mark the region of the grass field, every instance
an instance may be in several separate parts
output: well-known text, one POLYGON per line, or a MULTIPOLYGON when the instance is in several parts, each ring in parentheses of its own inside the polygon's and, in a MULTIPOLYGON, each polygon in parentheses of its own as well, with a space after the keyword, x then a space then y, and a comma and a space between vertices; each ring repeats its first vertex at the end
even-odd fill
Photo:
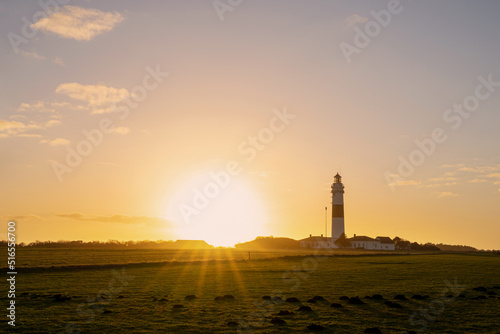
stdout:
MULTIPOLYGON (((142 249, 120 250, 98 249, 74 249, 36 248, 20 248, 16 262, 18 267, 39 267, 87 265, 123 264, 164 262, 179 261, 183 262, 190 261, 223 260, 240 260, 255 259, 262 259, 297 255, 304 256, 314 254, 314 250, 303 250, 299 249, 289 250, 263 251, 255 251, 239 250, 227 248, 220 248, 208 250, 156 250, 142 249)), ((319 254, 350 255, 389 254, 405 254, 408 252, 403 252, 399 253, 395 252, 388 253, 383 251, 370 251, 351 249, 344 250, 326 251, 327 250, 319 251, 319 254)))
MULTIPOLYGON (((220 250, 193 252, 153 251, 133 251, 29 250, 20 249, 17 256, 25 268, 18 271, 16 290, 16 332, 23 333, 228 333, 285 333, 292 332, 301 333, 316 332, 306 327, 314 324, 322 326, 325 333, 363 333, 367 328, 376 327, 383 333, 403 333, 410 331, 429 333, 500 333, 500 256, 489 254, 402 254, 390 256, 386 254, 346 253, 336 256, 296 254, 288 252, 252 253, 249 261, 247 252, 220 250), (352 297, 359 296, 363 304, 357 305, 355 300, 339 300, 343 296, 352 297), (316 295, 325 298, 313 303, 307 301, 316 295), (384 299, 363 298, 379 293, 384 299), (404 295, 408 300, 394 300, 395 295, 404 295), (285 302, 288 297, 296 297, 300 302, 285 302), (309 306, 311 310, 298 311, 301 306, 309 306), (281 311, 291 311, 290 315, 277 315, 281 311), (332 303, 342 304, 339 308, 330 307, 332 303), (225 295, 231 295, 235 298, 216 298, 225 295), (189 300, 184 299, 189 295, 197 296, 189 300), (270 296, 272 300, 264 300, 262 296, 270 296), (472 290, 478 287, 484 287, 483 291, 472 290), (423 299, 411 299, 418 294, 423 299)), ((7 328, 5 319, 1 328, 7 328)))

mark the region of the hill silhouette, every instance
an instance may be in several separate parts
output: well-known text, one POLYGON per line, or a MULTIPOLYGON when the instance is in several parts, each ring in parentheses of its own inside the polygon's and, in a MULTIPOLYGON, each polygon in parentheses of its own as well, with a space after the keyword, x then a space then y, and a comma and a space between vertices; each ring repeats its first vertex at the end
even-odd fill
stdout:
POLYGON ((267 237, 261 237, 258 237, 254 240, 242 243, 235 244, 235 249, 245 249, 258 250, 267 249, 265 250, 274 249, 296 249, 300 248, 300 242, 294 239, 283 237, 275 237, 271 236, 267 237))

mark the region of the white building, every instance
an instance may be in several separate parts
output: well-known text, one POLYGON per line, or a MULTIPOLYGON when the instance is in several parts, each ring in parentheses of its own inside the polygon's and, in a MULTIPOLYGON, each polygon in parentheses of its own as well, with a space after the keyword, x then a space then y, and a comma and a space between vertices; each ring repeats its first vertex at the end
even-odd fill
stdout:
POLYGON ((322 233, 321 236, 313 236, 311 235, 307 238, 299 240, 301 249, 302 248, 315 249, 325 249, 332 248, 331 245, 331 238, 324 237, 322 233))
MULTIPOLYGON (((335 241, 343 234, 345 234, 344 209, 344 186, 341 177, 338 173, 334 177, 334 181, 331 186, 332 200, 332 234, 331 238, 320 236, 313 236, 311 235, 307 238, 300 240, 300 247, 305 248, 319 249, 336 248, 335 241)), ((365 236, 355 236, 349 239, 351 245, 350 248, 366 249, 371 250, 395 250, 395 245, 392 239, 388 237, 383 237, 379 236, 375 239, 365 236)))
POLYGON ((348 239, 351 244, 351 248, 358 248, 372 250, 395 250, 395 245, 392 239, 388 237, 383 237, 379 236, 374 239, 367 236, 358 236, 354 235, 354 237, 348 239))

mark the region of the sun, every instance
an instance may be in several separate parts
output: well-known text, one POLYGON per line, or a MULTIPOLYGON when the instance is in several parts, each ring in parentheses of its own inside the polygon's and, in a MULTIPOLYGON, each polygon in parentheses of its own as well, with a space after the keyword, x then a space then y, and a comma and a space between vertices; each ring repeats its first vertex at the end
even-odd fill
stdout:
POLYGON ((229 247, 237 243, 252 240, 258 236, 267 235, 266 230, 267 217, 264 203, 257 192, 243 176, 234 176, 218 175, 213 173, 206 176, 192 178, 179 186, 169 202, 168 209, 168 218, 175 223, 174 234, 180 239, 204 240, 211 245, 229 247))

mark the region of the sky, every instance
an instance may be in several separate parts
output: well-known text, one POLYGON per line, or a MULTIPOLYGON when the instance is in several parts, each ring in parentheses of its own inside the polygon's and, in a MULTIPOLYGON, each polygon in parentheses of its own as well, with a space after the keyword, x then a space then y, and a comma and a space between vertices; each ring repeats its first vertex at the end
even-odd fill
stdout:
POLYGON ((0 237, 6 239, 7 222, 15 219, 18 242, 41 240, 152 240, 203 239, 216 246, 227 246, 269 235, 301 239, 313 235, 331 234, 331 182, 338 171, 345 186, 345 229, 348 237, 356 235, 401 237, 412 241, 468 245, 483 249, 500 249, 500 109, 500 20, 500 4, 496 1, 299 1, 295 0, 135 1, 58 1, 42 2, 0 1, 0 185, 0 218, 6 223, 0 237))

